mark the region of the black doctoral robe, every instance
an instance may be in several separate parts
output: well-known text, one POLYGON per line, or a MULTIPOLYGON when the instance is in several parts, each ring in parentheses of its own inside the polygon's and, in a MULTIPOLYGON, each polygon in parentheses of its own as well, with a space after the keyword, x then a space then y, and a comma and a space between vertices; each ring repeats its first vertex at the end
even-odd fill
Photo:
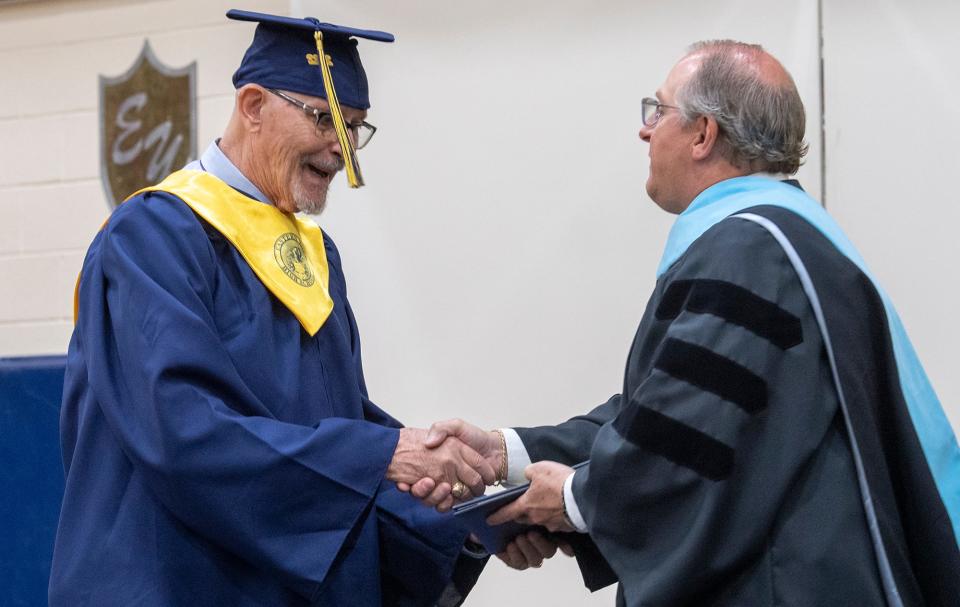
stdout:
POLYGON ((843 413, 823 338, 810 301, 787 254, 770 232, 756 223, 732 217, 718 221, 695 240, 660 276, 630 350, 622 392, 587 414, 554 427, 517 429, 533 461, 547 459, 570 463, 592 460, 574 479, 573 492, 589 529, 589 539, 580 536, 578 555, 589 588, 619 580, 618 603, 633 605, 956 605, 960 596, 960 559, 950 520, 906 408, 881 297, 869 278, 809 222, 786 208, 759 206, 746 211, 773 221, 795 246, 819 294, 848 414, 843 413), (850 436, 855 437, 862 470, 859 475, 850 436))

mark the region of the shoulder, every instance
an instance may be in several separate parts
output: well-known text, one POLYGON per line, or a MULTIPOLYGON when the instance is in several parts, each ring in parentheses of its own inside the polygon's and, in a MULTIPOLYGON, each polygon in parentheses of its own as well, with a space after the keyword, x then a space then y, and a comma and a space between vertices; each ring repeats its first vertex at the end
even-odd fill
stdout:
MULTIPOLYGON (((760 319, 766 319, 770 324, 791 327, 791 335, 799 330, 798 319, 806 317, 809 307, 798 275, 784 250, 770 232, 760 225, 745 219, 730 217, 717 223, 692 244, 687 251, 664 275, 658 284, 659 299, 656 314, 659 319, 675 318, 681 309, 694 309, 725 318, 737 318, 737 324, 754 324, 760 319)), ((786 335, 784 345, 795 343, 797 338, 786 335)))
POLYGON ((790 268, 786 255, 776 239, 763 226, 742 218, 728 217, 713 226, 697 239, 667 272, 664 277, 668 279, 705 277, 740 282, 744 281, 753 282, 765 276, 769 278, 772 272, 778 276, 790 268))
POLYGON ((105 234, 122 232, 131 228, 151 228, 164 231, 193 230, 202 229, 199 220, 187 204, 175 196, 165 192, 153 191, 134 196, 117 207, 111 215, 104 229, 105 234))
POLYGON ((779 248, 775 240, 767 229, 755 222, 734 215, 726 218, 719 222, 704 233, 690 248, 692 253, 711 255, 722 251, 724 255, 715 261, 722 264, 725 259, 736 258, 741 261, 744 257, 748 257, 757 253, 779 248))
POLYGON ((139 258, 170 262, 177 260, 183 261, 187 258, 207 262, 213 259, 211 243, 207 233, 207 225, 198 218, 186 203, 169 193, 156 191, 142 194, 131 198, 122 204, 112 213, 100 236, 100 247, 105 259, 121 255, 133 259, 139 258))

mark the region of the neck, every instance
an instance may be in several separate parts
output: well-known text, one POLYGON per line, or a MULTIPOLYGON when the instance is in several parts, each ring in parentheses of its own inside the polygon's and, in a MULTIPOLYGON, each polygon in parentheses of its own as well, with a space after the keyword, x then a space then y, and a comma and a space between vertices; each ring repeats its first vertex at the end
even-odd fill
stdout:
POLYGON ((231 121, 218 144, 219 148, 224 154, 250 182, 254 184, 273 204, 277 206, 277 190, 272 180, 268 179, 265 170, 268 164, 258 160, 258 156, 253 144, 253 135, 247 133, 231 121))
POLYGON ((751 174, 754 171, 737 167, 725 161, 723 162, 716 162, 704 167, 691 182, 691 186, 684 197, 685 201, 677 213, 682 213, 700 193, 712 186, 726 180, 751 174))
POLYGON ((263 185, 258 183, 253 174, 251 161, 252 152, 247 144, 248 139, 242 136, 231 121, 225 132, 218 142, 218 146, 224 154, 240 171, 243 175, 249 179, 259 188, 263 185))

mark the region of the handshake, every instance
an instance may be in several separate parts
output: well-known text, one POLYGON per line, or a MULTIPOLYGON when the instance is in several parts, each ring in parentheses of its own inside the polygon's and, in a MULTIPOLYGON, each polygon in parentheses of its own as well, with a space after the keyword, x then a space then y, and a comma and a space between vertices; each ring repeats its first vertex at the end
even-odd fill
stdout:
POLYGON ((425 504, 443 512, 449 510, 454 504, 483 494, 487 485, 492 485, 505 480, 507 468, 506 446, 502 433, 498 431, 486 431, 458 420, 435 423, 429 430, 414 428, 403 428, 392 460, 387 470, 386 478, 395 482, 401 491, 409 492, 425 504))
MULTIPOLYGON (((486 486, 506 480, 508 467, 506 442, 501 430, 487 431, 458 419, 434 423, 429 430, 410 428, 401 429, 399 441, 386 476, 397 483, 397 487, 442 512, 450 509, 454 504, 483 494, 486 486)), ((496 525, 511 521, 543 527, 552 532, 567 532, 575 530, 566 513, 562 492, 565 479, 574 472, 572 468, 556 462, 542 461, 529 465, 524 472, 531 486, 523 496, 492 514, 488 520, 489 524, 496 525)), ((521 569, 540 566, 544 560, 552 557, 559 549, 570 557, 574 553, 569 544, 553 535, 531 530, 516 537, 498 557, 512 568, 521 569)))

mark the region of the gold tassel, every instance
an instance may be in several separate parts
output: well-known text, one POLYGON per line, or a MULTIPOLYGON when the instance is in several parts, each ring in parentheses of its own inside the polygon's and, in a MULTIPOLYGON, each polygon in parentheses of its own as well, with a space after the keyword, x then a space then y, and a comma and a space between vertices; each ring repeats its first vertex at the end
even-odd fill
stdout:
POLYGON ((318 57, 323 59, 319 61, 326 94, 335 129, 344 159, 348 182, 351 188, 358 188, 364 185, 363 179, 352 141, 348 134, 334 86, 332 75, 329 68, 329 59, 323 49, 323 36, 321 31, 315 31, 314 35, 318 52, 318 57))

